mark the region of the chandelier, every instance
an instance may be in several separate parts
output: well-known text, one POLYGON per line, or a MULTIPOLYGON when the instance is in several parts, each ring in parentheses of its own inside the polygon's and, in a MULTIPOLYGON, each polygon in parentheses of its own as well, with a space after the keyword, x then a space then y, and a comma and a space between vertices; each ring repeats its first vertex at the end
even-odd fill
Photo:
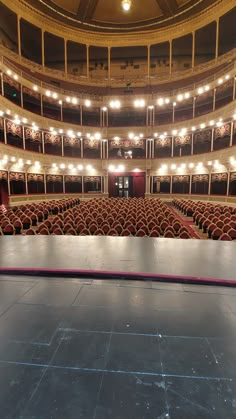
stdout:
POLYGON ((130 10, 131 6, 131 0, 122 0, 121 5, 122 3, 122 7, 125 12, 128 12, 130 10))

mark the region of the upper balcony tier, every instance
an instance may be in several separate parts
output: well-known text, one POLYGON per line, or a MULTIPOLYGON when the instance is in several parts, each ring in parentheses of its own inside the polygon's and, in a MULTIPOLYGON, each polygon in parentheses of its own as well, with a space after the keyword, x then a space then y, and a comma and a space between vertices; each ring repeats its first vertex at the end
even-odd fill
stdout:
POLYGON ((230 118, 235 113, 234 102, 236 95, 236 74, 235 61, 228 65, 227 72, 221 72, 201 83, 190 86, 189 90, 181 89, 153 95, 131 95, 99 96, 85 95, 56 88, 41 82, 38 78, 33 78, 27 73, 17 72, 18 68, 11 65, 4 57, 1 64, 2 73, 0 75, 0 95, 6 99, 1 101, 0 111, 5 112, 9 109, 13 109, 12 104, 16 105, 12 115, 22 114, 30 120, 35 121, 36 116, 44 117, 36 122, 42 127, 59 125, 64 128, 70 125, 71 129, 79 130, 86 127, 103 128, 115 131, 119 128, 119 136, 122 129, 125 133, 125 127, 134 127, 138 129, 147 129, 148 133, 166 131, 177 129, 182 123, 186 126, 206 124, 212 119, 223 117, 230 118), (217 116, 210 116, 217 110, 217 116), (230 105, 230 114, 228 114, 228 105, 230 105), (45 123, 45 116, 49 120, 45 123), (30 116, 25 114, 30 111, 30 116))
POLYGON ((57 21, 62 14, 55 6, 56 1, 51 2, 18 0, 7 1, 3 0, 0 4, 0 40, 2 53, 23 71, 28 69, 44 82, 50 82, 63 88, 69 90, 107 95, 130 93, 154 93, 182 88, 209 77, 225 68, 235 59, 236 35, 236 9, 234 0, 215 1, 211 0, 197 1, 187 1, 185 5, 180 6, 181 0, 172 1, 179 4, 179 13, 175 15, 176 20, 169 19, 164 15, 165 27, 157 28, 151 30, 120 35, 113 29, 109 36, 103 32, 96 33, 71 26, 67 23, 57 21), (38 10, 34 7, 36 3, 57 11, 57 16, 45 15, 43 10, 38 10), (202 11, 200 5, 207 6, 202 11), (192 11, 188 16, 187 10, 192 11))

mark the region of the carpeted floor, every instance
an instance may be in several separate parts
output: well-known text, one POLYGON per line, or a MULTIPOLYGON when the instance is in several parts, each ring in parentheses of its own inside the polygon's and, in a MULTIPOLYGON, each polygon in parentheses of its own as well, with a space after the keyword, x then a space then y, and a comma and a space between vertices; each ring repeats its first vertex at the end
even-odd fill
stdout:
POLYGON ((185 216, 173 206, 170 206, 171 211, 173 212, 176 218, 180 220, 181 224, 185 226, 193 239, 201 239, 200 235, 195 231, 194 226, 193 220, 185 216))

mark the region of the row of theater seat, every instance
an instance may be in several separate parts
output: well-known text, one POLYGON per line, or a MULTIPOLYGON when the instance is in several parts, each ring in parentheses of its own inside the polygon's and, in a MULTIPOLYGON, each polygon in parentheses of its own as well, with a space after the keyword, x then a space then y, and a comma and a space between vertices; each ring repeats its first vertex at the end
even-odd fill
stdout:
POLYGON ((236 208, 229 205, 215 205, 211 203, 207 202, 189 200, 181 199, 175 199, 173 203, 177 209, 181 211, 187 216, 193 218, 193 221, 204 234, 206 234, 209 239, 218 240, 230 241, 236 239, 236 208))
MULTIPOLYGON (((78 206, 69 209, 62 213, 43 222, 37 229, 38 234, 52 234, 87 235, 131 236, 167 237, 172 238, 176 237, 185 238, 190 238, 190 235, 186 227, 182 225, 180 221, 176 219, 169 207, 161 201, 156 199, 129 199, 107 198, 105 199, 93 199, 87 202, 83 202, 78 206)), ((28 233, 35 234, 35 230, 28 233)))
POLYGON ((35 232, 34 227, 38 226, 41 223, 46 221, 50 217, 57 216, 54 214, 60 214, 72 207, 79 204, 81 202, 77 199, 65 199, 59 200, 44 201, 39 204, 35 204, 31 203, 26 205, 15 206, 11 208, 0 212, 0 234, 8 235, 19 234, 26 232, 32 227, 35 232))
POLYGON ((31 204, 13 208, 9 210, 4 214, 0 215, 1 234, 5 234, 48 235, 52 234, 57 235, 99 235, 122 236, 134 236, 165 237, 172 238, 177 237, 187 239, 191 237, 187 229, 175 216, 169 207, 160 200, 156 199, 134 199, 107 198, 105 199, 94 199, 81 203, 75 199, 55 201, 46 201, 39 204, 31 204))

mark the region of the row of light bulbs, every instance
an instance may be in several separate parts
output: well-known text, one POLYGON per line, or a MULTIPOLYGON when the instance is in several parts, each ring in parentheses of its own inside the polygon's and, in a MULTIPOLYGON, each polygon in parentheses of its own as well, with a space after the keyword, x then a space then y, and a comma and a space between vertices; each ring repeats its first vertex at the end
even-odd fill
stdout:
MULTIPOLYGON (((65 134, 72 138, 77 138, 85 137, 91 140, 101 140, 102 136, 100 132, 82 134, 81 131, 75 132, 71 129, 65 131, 65 130, 61 129, 57 130, 53 127, 50 127, 49 130, 53 135, 61 134, 65 134)), ((168 133, 167 131, 160 133, 156 132, 153 134, 154 138, 159 138, 163 139, 169 135, 178 136, 185 136, 189 132, 187 128, 182 128, 178 130, 174 129, 168 133)), ((215 120, 211 120, 207 123, 201 123, 197 126, 192 126, 190 131, 194 132, 197 130, 202 130, 208 127, 221 127, 224 123, 223 119, 219 118, 216 122, 215 120)), ((16 125, 25 124, 30 124, 27 118, 20 119, 19 115, 15 115, 13 121, 16 125)), ((141 139, 145 136, 143 133, 136 134, 133 132, 128 132, 128 138, 136 140, 141 139)), ((0 109, 0 117, 2 117, 6 114, 7 116, 11 117, 11 111, 6 109, 5 113, 0 109)), ((34 122, 32 122, 32 128, 35 132, 39 130, 39 126, 34 122)), ((232 116, 232 120, 236 120, 236 111, 232 116)), ((118 140, 121 138, 118 136, 114 136, 114 140, 118 140)))
POLYGON ((63 170, 68 169, 72 171, 76 171, 76 170, 80 171, 85 170, 90 171, 94 170, 93 166, 90 164, 86 165, 85 167, 81 164, 75 166, 72 164, 67 165, 63 163, 62 163, 58 165, 56 163, 52 163, 52 167, 53 169, 57 169, 59 168, 63 170))
MULTIPOLYGON (((0 161, 1 165, 5 165, 11 163, 15 164, 20 168, 25 166, 25 165, 29 166, 33 166, 36 168, 40 168, 41 166, 40 162, 38 161, 24 160, 22 158, 18 159, 14 156, 10 157, 6 155, 4 155, 0 161)), ((57 168, 64 169, 68 169, 74 171, 74 170, 78 170, 80 171, 86 169, 84 170, 90 171, 94 170, 93 166, 90 164, 86 165, 85 167, 81 164, 75 166, 72 164, 67 165, 63 163, 61 164, 52 163, 51 167, 54 169, 59 169, 57 168)))
MULTIPOLYGON (((183 163, 179 166, 175 165, 177 164, 171 164, 169 167, 167 164, 163 164, 160 168, 161 171, 164 172, 170 169, 173 170, 180 170, 188 168, 191 169, 195 168, 199 170, 200 169, 204 167, 204 164, 201 162, 199 162, 195 164, 193 163, 188 163, 190 164, 183 163)), ((206 165, 210 168, 211 167, 215 168, 213 169, 218 169, 222 167, 224 167, 224 165, 222 164, 217 160, 213 161, 208 161, 206 165)), ((235 167, 236 165, 236 159, 233 157, 232 156, 229 160, 231 166, 235 167)))
MULTIPOLYGON (((207 84, 198 88, 190 92, 179 93, 171 97, 158 97, 155 104, 161 107, 168 104, 172 103, 173 107, 177 106, 177 102, 181 102, 184 100, 188 100, 189 98, 199 96, 209 91, 216 85, 207 84)), ((76 97, 64 96, 60 99, 58 93, 52 91, 47 89, 43 89, 45 96, 53 99, 58 100, 59 105, 62 105, 64 102, 77 106, 80 100, 76 97)), ((109 108, 117 110, 121 108, 121 101, 118 99, 114 99, 109 102, 109 108)), ((143 108, 146 106, 146 102, 144 98, 140 98, 134 100, 133 104, 135 108, 143 108)), ((228 73, 217 80, 217 85, 221 85, 225 82, 229 80, 231 76, 228 73)), ((92 103, 90 99, 84 99, 82 103, 85 107, 91 107, 92 103)), ((7 72, 7 76, 8 75, 18 81, 18 75, 13 73, 9 68, 7 72)), ((41 88, 34 84, 32 87, 35 92, 39 92, 41 88)), ((108 106, 104 106, 101 108, 105 113, 108 109, 108 106)), ((148 109, 154 109, 155 106, 153 105, 147 105, 148 109)))
MULTIPOLYGON (((173 107, 177 106, 177 102, 182 102, 183 100, 187 100, 191 98, 192 97, 200 96, 205 93, 209 91, 214 87, 208 84, 207 85, 197 88, 197 90, 190 92, 180 93, 171 99, 167 97, 166 98, 160 97, 157 100, 157 105, 161 107, 161 106, 166 105, 173 103, 173 107)), ((228 74, 223 77, 219 78, 217 82, 218 85, 222 85, 222 84, 230 79, 230 75, 228 74)), ((153 109, 154 107, 155 106, 151 105, 150 104, 149 109, 153 109)))
POLYGON ((24 167, 25 165, 32 166, 39 168, 41 167, 41 165, 39 161, 35 161, 33 162, 30 160, 23 160, 22 158, 18 159, 15 157, 14 156, 10 157, 6 155, 4 155, 0 161, 1 164, 4 165, 11 163, 15 164, 19 167, 24 167))

